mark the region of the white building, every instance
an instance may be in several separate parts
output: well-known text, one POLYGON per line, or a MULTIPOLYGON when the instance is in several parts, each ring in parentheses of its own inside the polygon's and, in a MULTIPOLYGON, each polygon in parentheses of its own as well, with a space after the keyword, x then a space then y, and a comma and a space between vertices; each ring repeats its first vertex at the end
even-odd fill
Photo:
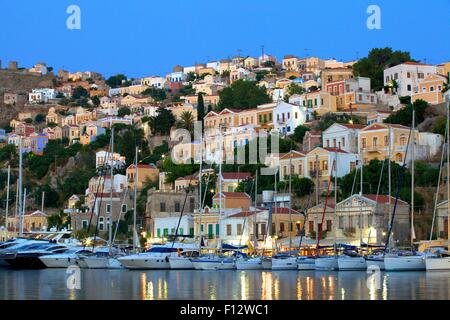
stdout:
POLYGON ((155 88, 159 89, 163 89, 167 81, 166 80, 166 79, 160 76, 151 76, 153 77, 148 77, 141 79, 142 85, 144 85, 155 88))
POLYGON ((306 122, 307 118, 307 111, 306 107, 301 106, 288 103, 283 101, 279 101, 273 111, 274 126, 274 130, 275 130, 283 134, 291 135, 294 131, 297 126, 302 125, 306 122))
POLYGON ((58 92, 54 89, 46 88, 40 88, 38 89, 33 89, 31 93, 29 93, 29 102, 32 103, 39 103, 43 102, 47 104, 48 100, 55 99, 58 92))
POLYGON ((364 125, 354 124, 345 124, 335 123, 324 131, 322 135, 322 145, 327 148, 335 148, 337 147, 347 152, 354 153, 358 153, 358 134, 361 129, 365 127, 364 125))
POLYGON ((397 92, 398 96, 410 96, 414 93, 419 92, 419 82, 424 79, 428 76, 437 72, 436 66, 413 62, 406 62, 393 67, 384 70, 384 85, 387 86, 393 81, 397 81, 398 87, 397 92))
POLYGON ((100 151, 96 153, 96 168, 98 168, 106 165, 111 167, 111 163, 115 168, 122 168, 125 166, 126 160, 124 156, 122 156, 118 153, 111 153, 107 151, 100 151))
POLYGON ((114 174, 113 178, 111 182, 111 176, 96 176, 92 177, 89 181, 88 189, 86 189, 86 195, 90 194, 105 193, 111 193, 111 187, 113 187, 113 192, 119 193, 125 190, 128 186, 127 177, 124 175, 118 174, 114 174))
POLYGON ((194 219, 192 215, 183 215, 181 218, 177 216, 171 217, 154 217, 154 227, 153 234, 158 238, 166 238, 171 235, 176 235, 175 234, 182 236, 194 236, 194 219), (177 227, 179 222, 178 232, 176 232, 177 227))

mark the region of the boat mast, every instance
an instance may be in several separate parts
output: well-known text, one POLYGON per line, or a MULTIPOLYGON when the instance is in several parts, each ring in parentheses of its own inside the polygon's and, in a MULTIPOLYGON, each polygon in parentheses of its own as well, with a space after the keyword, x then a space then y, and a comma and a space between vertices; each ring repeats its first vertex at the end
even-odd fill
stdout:
POLYGON ((291 215, 292 207, 292 160, 292 148, 290 151, 289 170, 289 251, 291 251, 292 247, 292 234, 293 230, 292 219, 292 213, 291 215))
POLYGON ((254 245, 255 253, 257 253, 257 247, 258 245, 256 233, 257 233, 257 221, 256 217, 257 209, 257 192, 258 174, 258 169, 256 169, 255 189, 255 193, 254 210, 254 229, 253 233, 254 239, 254 245))
POLYGON ((26 208, 26 198, 27 190, 25 187, 23 194, 23 202, 22 211, 20 216, 21 220, 20 229, 21 227, 20 232, 21 236, 23 236, 24 228, 24 219, 26 208))
POLYGON ((415 239, 414 230, 414 169, 415 163, 414 165, 415 155, 415 111, 413 107, 412 116, 412 157, 411 174, 412 178, 411 179, 411 247, 413 250, 414 246, 414 237, 415 239))
POLYGON ((220 152, 219 167, 219 222, 218 220, 219 227, 219 231, 218 238, 219 243, 218 243, 220 251, 221 251, 222 244, 221 246, 220 232, 221 226, 222 206, 222 168, 223 154, 224 148, 223 144, 224 144, 223 140, 223 136, 222 135, 220 152))
MULTIPOLYGON (((198 176, 199 182, 199 193, 198 197, 199 213, 199 222, 198 224, 200 237, 199 240, 199 248, 201 251, 202 244, 203 234, 201 226, 202 226, 202 178, 203 150, 203 132, 201 133, 200 142, 200 155, 199 174, 199 178, 198 176)), ((206 193, 207 189, 206 191, 205 189, 205 195, 206 193)))
MULTIPOLYGON (((362 152, 362 148, 360 151, 360 175, 360 202, 359 221, 359 228, 360 242, 360 246, 362 246, 362 210, 363 200, 362 202, 363 194, 363 167, 362 152)), ((369 238, 368 241, 366 242, 369 242, 369 238)))
MULTIPOLYGON (((391 150, 391 127, 389 123, 388 126, 388 190, 389 202, 388 206, 389 212, 388 218, 389 216, 389 223, 391 222, 392 216, 392 212, 391 203, 392 205, 391 196, 391 150)), ((389 230, 389 225, 388 228, 389 230)))
POLYGON ((113 195, 114 179, 113 175, 114 161, 114 127, 112 127, 111 135, 111 139, 110 158, 111 159, 110 166, 110 204, 109 217, 108 234, 109 232, 108 239, 109 251, 111 254, 112 244, 112 220, 113 200, 112 202, 113 195))
POLYGON ((19 236, 22 237, 23 235, 23 226, 24 218, 23 220, 22 209, 23 205, 22 200, 22 190, 23 176, 22 167, 23 163, 22 142, 22 137, 20 137, 19 140, 19 180, 18 189, 19 191, 18 196, 19 204, 18 202, 19 208, 18 206, 19 222, 19 236))
POLYGON ((135 162, 134 183, 134 200, 133 221, 133 251, 137 250, 136 249, 136 244, 138 240, 137 237, 137 228, 136 224, 137 214, 137 193, 138 173, 138 148, 136 145, 135 156, 135 162))
MULTIPOLYGON (((334 170, 334 205, 333 224, 332 228, 333 232, 333 236, 334 246, 335 255, 337 254, 336 249, 336 230, 335 226, 337 211, 337 172, 338 158, 338 154, 337 149, 335 149, 335 153, 334 170)), ((322 229, 323 227, 323 222, 322 224, 322 229)))
POLYGON ((6 201, 5 216, 5 228, 7 232, 7 223, 9 207, 9 203, 10 187, 10 165, 8 165, 8 169, 7 184, 7 197, 6 201))
MULTIPOLYGON (((449 219, 450 215, 450 180, 449 182, 450 174, 450 122, 449 124, 450 118, 450 102, 448 96, 447 97, 447 102, 446 106, 447 118, 447 219, 449 219)), ((450 251, 450 227, 449 223, 447 223, 448 241, 448 248, 450 251)))

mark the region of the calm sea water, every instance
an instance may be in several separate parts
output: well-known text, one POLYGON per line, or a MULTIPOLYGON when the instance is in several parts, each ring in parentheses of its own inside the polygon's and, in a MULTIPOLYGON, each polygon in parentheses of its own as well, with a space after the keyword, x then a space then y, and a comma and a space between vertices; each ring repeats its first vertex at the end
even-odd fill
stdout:
POLYGON ((378 276, 372 277, 365 272, 245 271, 171 271, 85 270, 81 270, 80 289, 68 289, 66 284, 68 275, 64 269, 53 269, 17 271, 6 269, 0 269, 0 299, 93 299, 97 300, 108 299, 132 299, 136 300, 175 299, 228 299, 237 300, 258 299, 330 300, 349 300, 372 299, 376 300, 395 299, 450 299, 450 272, 402 272, 382 273, 378 276))

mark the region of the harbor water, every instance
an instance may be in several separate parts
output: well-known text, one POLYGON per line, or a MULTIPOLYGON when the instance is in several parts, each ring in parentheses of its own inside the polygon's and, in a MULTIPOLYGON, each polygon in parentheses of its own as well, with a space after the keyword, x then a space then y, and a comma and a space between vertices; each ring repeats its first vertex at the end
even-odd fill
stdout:
POLYGON ((174 300, 178 299, 195 300, 223 299, 230 300, 389 300, 417 300, 421 299, 442 300, 450 300, 450 272, 384 272, 373 274, 362 272, 275 271, 195 271, 153 270, 145 271, 81 269, 76 289, 68 285, 70 274, 64 269, 22 270, 0 269, 0 299, 46 300, 51 299, 76 300, 101 300, 105 299, 136 300, 174 300))

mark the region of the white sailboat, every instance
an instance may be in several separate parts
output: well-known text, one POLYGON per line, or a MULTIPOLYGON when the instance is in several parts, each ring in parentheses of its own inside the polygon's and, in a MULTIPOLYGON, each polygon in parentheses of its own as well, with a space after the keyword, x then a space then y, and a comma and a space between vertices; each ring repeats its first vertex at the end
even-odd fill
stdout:
MULTIPOLYGON (((434 254, 430 254, 426 255, 425 264, 427 271, 444 270, 450 270, 450 256, 448 251, 442 251, 440 250, 434 254)), ((446 146, 447 164, 447 176, 450 177, 450 122, 449 124, 450 116, 450 103, 447 96, 446 111, 446 115, 447 119, 446 126, 446 134, 447 142, 446 146)), ((433 220, 430 236, 430 241, 433 234, 434 221, 436 213, 437 199, 437 194, 436 196, 435 206, 433 220)), ((450 183, 449 179, 447 177, 447 195, 447 199, 450 199, 450 183)), ((450 200, 447 200, 447 217, 450 217, 450 200)), ((437 189, 438 194, 439 189, 440 175, 441 172, 439 172, 439 179, 437 189)), ((444 153, 443 151, 441 161, 441 168, 443 163, 443 157, 444 153)), ((450 237, 448 240, 448 247, 450 250, 450 237)))
MULTIPOLYGON (((334 183, 334 198, 335 202, 334 209, 333 230, 334 244, 334 255, 317 255, 315 262, 315 270, 326 270, 330 271, 334 270, 338 270, 338 260, 336 246, 335 218, 336 217, 337 189, 337 151, 335 157, 332 168, 334 169, 335 178, 334 183)), ((330 180, 328 184, 327 193, 322 216, 322 226, 325 215, 331 182, 331 174, 330 176, 330 180)), ((320 236, 320 232, 318 232, 317 249, 317 254, 319 250, 320 236)))
MULTIPOLYGON (((411 252, 400 251, 396 253, 392 253, 386 254, 384 259, 385 271, 401 271, 424 270, 426 269, 425 262, 425 256, 416 252, 412 250, 411 252)), ((411 247, 413 250, 415 236, 414 233, 414 183, 415 139, 415 112, 413 109, 413 113, 412 120, 413 118, 412 129, 412 141, 411 145, 412 147, 411 176, 412 177, 411 182, 411 247)))
MULTIPOLYGON (((365 258, 357 252, 353 250, 349 250, 351 251, 346 251, 338 257, 338 267, 339 271, 367 270, 367 266, 365 258)), ((362 147, 360 150, 360 196, 362 200, 363 194, 363 166, 362 147)), ((360 246, 362 246, 362 207, 363 203, 361 199, 360 203, 359 222, 358 224, 359 228, 360 242, 360 246)))

